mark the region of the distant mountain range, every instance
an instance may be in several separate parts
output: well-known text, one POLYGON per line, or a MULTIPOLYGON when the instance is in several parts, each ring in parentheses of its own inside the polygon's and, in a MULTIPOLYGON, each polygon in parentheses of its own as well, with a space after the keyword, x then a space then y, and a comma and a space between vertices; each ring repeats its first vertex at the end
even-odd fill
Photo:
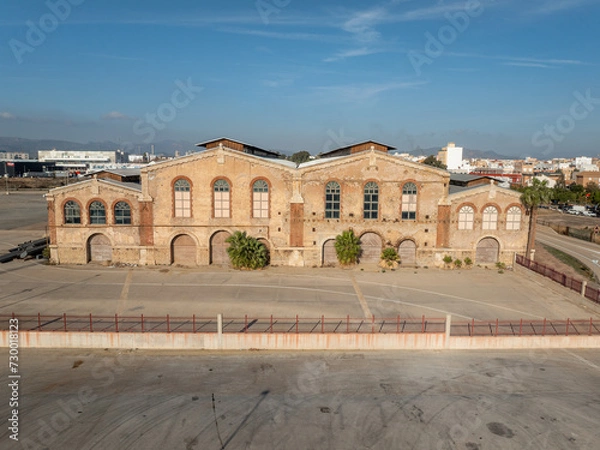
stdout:
MULTIPOLYGON (((165 140, 149 144, 121 143, 109 141, 82 143, 62 140, 42 139, 29 139, 10 137, 0 137, 0 151, 13 152, 24 152, 29 154, 31 158, 37 158, 37 150, 88 150, 92 151, 109 150, 122 150, 131 154, 141 154, 152 151, 151 145, 154 145, 154 153, 172 156, 177 151, 181 154, 198 150, 194 143, 185 141, 165 140)), ((464 149, 462 158, 514 159, 514 157, 500 155, 492 151, 485 151, 470 149, 464 149)), ((408 152, 415 156, 423 156, 436 155, 441 147, 433 147, 425 149, 418 149, 408 152)))

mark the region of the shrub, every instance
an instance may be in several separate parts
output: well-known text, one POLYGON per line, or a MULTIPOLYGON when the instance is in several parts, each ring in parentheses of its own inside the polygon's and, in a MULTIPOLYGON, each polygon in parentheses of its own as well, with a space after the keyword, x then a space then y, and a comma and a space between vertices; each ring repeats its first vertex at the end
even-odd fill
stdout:
POLYGON ((463 263, 460 259, 455 259, 453 263, 456 268, 461 268, 463 263))
POLYGON ((49 260, 50 258, 50 249, 47 245, 43 250, 42 253, 42 257, 49 260))
POLYGON ((382 252, 381 257, 380 255, 381 260, 385 262, 387 266, 391 267, 394 266, 394 263, 399 262, 399 256, 395 248, 391 247, 386 247, 382 252))
POLYGON ((502 262, 498 262, 497 261, 496 266, 499 270, 505 270, 506 268, 506 264, 502 262))
POLYGON ((338 261, 343 265, 350 265, 356 263, 361 252, 361 248, 359 239, 352 230, 347 230, 336 236, 335 243, 335 248, 338 261))
POLYGON ((255 238, 247 236, 246 232, 241 232, 237 231, 225 241, 231 245, 227 250, 230 260, 234 268, 239 269, 250 269, 254 270, 262 268, 266 266, 268 262, 268 252, 265 246, 255 238))
POLYGON ((465 265, 468 266, 472 266, 473 262, 469 257, 466 257, 464 260, 465 265))
POLYGON ((453 260, 451 256, 450 255, 446 255, 443 259, 443 262, 446 264, 451 264, 453 260))

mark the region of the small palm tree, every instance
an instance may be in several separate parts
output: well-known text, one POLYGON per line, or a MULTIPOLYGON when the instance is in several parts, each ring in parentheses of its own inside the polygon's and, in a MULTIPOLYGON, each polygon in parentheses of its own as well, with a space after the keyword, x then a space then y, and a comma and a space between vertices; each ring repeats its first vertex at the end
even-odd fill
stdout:
POLYGON ((230 260, 234 268, 239 269, 250 269, 254 270, 262 268, 266 266, 268 262, 268 252, 264 244, 243 232, 237 231, 225 241, 231 245, 227 250, 230 260))
POLYGON ((338 261, 343 265, 350 265, 356 263, 361 252, 360 240, 353 232, 352 230, 347 230, 336 236, 335 243, 335 248, 338 261))
POLYGON ((551 198, 551 191, 547 186, 547 180, 541 181, 539 179, 533 178, 532 185, 525 188, 521 196, 521 202, 526 209, 530 219, 529 224, 527 247, 526 256, 529 258, 535 245, 535 237, 537 214, 538 207, 542 204, 548 203, 551 198))

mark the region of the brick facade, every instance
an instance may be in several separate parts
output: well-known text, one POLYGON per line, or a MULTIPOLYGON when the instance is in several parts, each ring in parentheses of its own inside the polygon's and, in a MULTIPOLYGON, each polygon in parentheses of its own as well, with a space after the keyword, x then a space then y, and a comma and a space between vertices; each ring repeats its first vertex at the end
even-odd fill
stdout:
POLYGON ((498 245, 497 259, 511 264, 514 254, 525 252, 527 236, 527 218, 523 212, 519 230, 506 230, 506 215, 510 206, 519 205, 519 193, 489 185, 449 194, 449 174, 445 171, 393 157, 378 149, 371 149, 337 158, 325 158, 296 166, 286 161, 258 157, 222 145, 199 153, 146 167, 142 171, 140 186, 95 179, 52 190, 48 196, 52 258, 56 263, 84 264, 108 254, 113 262, 152 265, 171 265, 178 255, 185 255, 190 265, 205 265, 222 260, 223 237, 235 231, 245 231, 268 245, 272 265, 319 266, 326 264, 324 246, 344 230, 351 228, 355 234, 368 240, 373 254, 387 246, 399 247, 407 241, 414 250, 417 265, 441 265, 444 255, 477 258, 479 241, 490 237, 498 245), (339 216, 326 217, 325 185, 330 182, 338 183, 340 189, 339 216), (473 229, 468 232, 457 229, 459 207, 466 202, 475 206, 473 229), (364 218, 365 185, 373 182, 378 191, 375 217, 364 218), (497 230, 482 229, 482 215, 486 205, 494 205, 498 212, 497 230), (89 207, 96 200, 106 206, 106 224, 90 224, 89 207), (115 224, 114 207, 119 201, 131 205, 131 224, 115 224), (71 199, 81 207, 81 224, 65 223, 65 205, 71 199), (175 200, 174 183, 181 178, 191 187, 183 200, 175 200), (175 201, 184 201, 191 212, 187 218, 176 213, 175 201), (267 183, 268 194, 253 193, 253 186, 259 179, 267 183), (415 196, 403 195, 403 190, 414 185, 417 190, 415 196), (214 192, 216 182, 226 190, 214 192), (102 234, 102 239, 91 239, 102 234))

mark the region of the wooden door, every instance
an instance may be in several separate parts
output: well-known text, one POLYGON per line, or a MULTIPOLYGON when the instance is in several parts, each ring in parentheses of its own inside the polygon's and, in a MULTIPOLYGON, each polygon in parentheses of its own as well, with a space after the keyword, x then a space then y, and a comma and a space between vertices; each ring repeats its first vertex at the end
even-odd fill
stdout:
POLYGON ((196 254, 197 256, 196 244, 193 238, 188 235, 178 235, 172 242, 172 263, 174 264, 186 266, 193 266, 197 264, 196 254))
POLYGON ((370 232, 363 234, 360 238, 361 254, 359 259, 360 263, 366 263, 371 264, 373 263, 378 264, 380 261, 382 250, 382 241, 379 235, 370 232))

